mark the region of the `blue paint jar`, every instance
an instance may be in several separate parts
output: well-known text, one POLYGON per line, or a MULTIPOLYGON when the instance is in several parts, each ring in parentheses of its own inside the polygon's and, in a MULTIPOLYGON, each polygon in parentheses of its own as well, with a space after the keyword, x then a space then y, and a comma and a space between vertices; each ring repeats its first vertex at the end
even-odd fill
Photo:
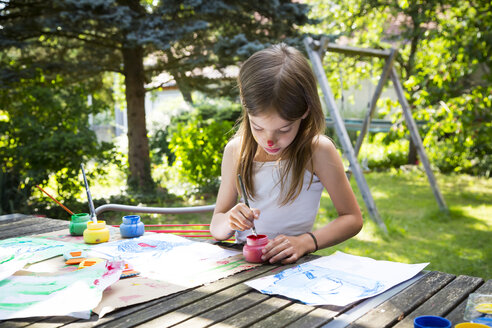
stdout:
POLYGON ((144 225, 140 220, 140 216, 136 215, 129 215, 123 217, 122 220, 123 221, 121 225, 120 226, 120 233, 122 237, 128 238, 132 238, 142 236, 144 233, 144 225))
POLYGON ((90 215, 87 213, 78 213, 71 216, 71 220, 69 226, 69 231, 71 235, 78 236, 82 236, 84 231, 87 227, 87 222, 91 221, 90 215))

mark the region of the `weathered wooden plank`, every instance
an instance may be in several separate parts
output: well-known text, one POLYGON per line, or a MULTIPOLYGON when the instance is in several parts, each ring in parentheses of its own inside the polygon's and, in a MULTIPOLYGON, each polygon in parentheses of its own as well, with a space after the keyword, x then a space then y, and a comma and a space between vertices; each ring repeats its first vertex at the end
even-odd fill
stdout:
POLYGON ((248 271, 242 272, 215 282, 192 290, 172 298, 148 305, 145 302, 143 306, 138 307, 138 310, 129 312, 117 311, 101 319, 102 324, 98 323, 102 327, 124 327, 133 326, 148 321, 172 311, 175 311, 185 306, 215 294, 234 285, 238 284, 250 279, 254 278, 263 273, 268 272, 277 267, 270 265, 264 265, 248 271))
POLYGON ((280 311, 252 325, 251 327, 258 328, 262 327, 275 328, 283 328, 302 317, 316 309, 315 307, 299 303, 293 303, 280 311))
POLYGON ((14 222, 2 223, 0 223, 0 232, 16 229, 32 225, 42 224, 44 220, 44 222, 50 222, 51 220, 46 221, 46 218, 35 217, 31 216, 27 216, 22 219, 18 220, 14 222))
POLYGON ((41 316, 42 320, 35 322, 30 325, 26 326, 29 328, 56 328, 75 321, 79 319, 76 318, 67 316, 56 316, 54 317, 42 317, 41 316))
POLYGON ((483 279, 478 277, 473 277, 461 275, 440 290, 415 310, 413 311, 393 327, 398 328, 413 328, 414 326, 413 322, 416 317, 423 315, 431 315, 444 316, 465 299, 467 298, 470 293, 483 283, 483 279))
MULTIPOLYGON (((146 327, 166 327, 193 320, 187 320, 197 316, 206 315, 206 313, 221 305, 232 301, 250 292, 250 287, 244 284, 238 284, 199 301, 188 305, 181 308, 177 311, 171 312, 161 316, 149 322, 144 323, 146 327)), ((183 325, 188 327, 188 324, 183 325)))
POLYGON ((13 222, 25 219, 26 217, 30 217, 30 216, 23 214, 15 213, 13 214, 1 215, 0 218, 0 223, 6 223, 13 222))
POLYGON ((0 321, 0 327, 5 328, 16 328, 27 327, 36 322, 43 320, 44 317, 32 317, 28 318, 24 318, 14 319, 6 321, 0 321))
MULTIPOLYGON (((463 317, 464 317, 465 310, 468 299, 467 297, 463 302, 462 302, 445 317, 452 322, 453 326, 457 324, 465 321, 463 317)), ((492 294, 492 280, 489 280, 480 286, 477 290, 473 291, 475 293, 492 294)))
POLYGON ((286 328, 317 328, 322 326, 331 321, 340 312, 331 310, 324 308, 317 308, 306 315, 286 326, 286 328))
POLYGON ((456 277, 450 274, 434 271, 427 274, 417 282, 375 308, 348 326, 351 328, 377 328, 390 327, 399 320, 408 314, 433 295, 437 291, 442 288, 456 277))
MULTIPOLYGON (((261 302, 265 301, 270 296, 255 292, 250 292, 246 294, 220 306, 209 311, 202 313, 202 314, 173 327, 180 328, 190 328, 207 327, 215 323, 217 323, 244 311, 261 302)), ((163 326, 155 326, 159 328, 163 326)))
POLYGON ((283 309, 292 303, 292 301, 287 299, 282 298, 273 296, 274 297, 267 298, 265 301, 255 305, 242 312, 230 317, 223 321, 219 323, 213 325, 210 327, 219 328, 225 328, 236 327, 234 328, 248 327, 253 324, 283 309))
MULTIPOLYGON (((168 314, 163 313, 161 308, 160 316, 150 321, 145 323, 145 327, 163 327, 175 324, 192 318, 229 301, 235 297, 234 295, 238 293, 242 295, 252 290, 252 288, 242 284, 240 286, 232 285, 232 287, 199 299, 192 304, 190 303, 188 306, 184 305, 178 309, 174 309, 174 312, 169 311, 168 314)), ((309 260, 311 260, 316 257, 311 255, 306 257, 301 258, 298 263, 284 266, 273 265, 266 265, 256 268, 255 271, 261 268, 267 269, 254 277, 255 278, 272 274, 277 270, 283 270, 309 260)), ((252 278, 241 281, 243 282, 252 278)), ((232 276, 231 279, 235 276, 232 276)))
POLYGON ((26 236, 49 232, 59 230, 66 229, 69 225, 68 221, 50 219, 50 220, 43 218, 39 218, 34 221, 38 222, 24 227, 15 227, 12 229, 0 232, 0 239, 5 239, 9 238, 26 236))

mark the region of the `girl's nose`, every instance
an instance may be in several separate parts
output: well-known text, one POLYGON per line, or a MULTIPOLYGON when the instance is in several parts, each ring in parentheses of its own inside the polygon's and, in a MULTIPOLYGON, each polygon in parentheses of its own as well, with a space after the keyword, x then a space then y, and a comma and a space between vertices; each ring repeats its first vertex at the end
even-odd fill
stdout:
POLYGON ((274 145, 274 142, 271 140, 267 140, 267 144, 270 148, 271 147, 274 145))

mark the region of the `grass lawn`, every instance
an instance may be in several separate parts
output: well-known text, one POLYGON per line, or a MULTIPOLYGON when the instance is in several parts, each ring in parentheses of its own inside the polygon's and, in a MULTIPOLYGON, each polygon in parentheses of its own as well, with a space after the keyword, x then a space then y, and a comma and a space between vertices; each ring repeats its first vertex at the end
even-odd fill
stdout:
MULTIPOLYGON (((337 250, 356 255, 365 256, 380 260, 389 260, 410 263, 430 262, 426 269, 443 271, 457 275, 463 274, 477 276, 487 279, 492 279, 492 180, 461 175, 436 175, 437 182, 449 209, 448 215, 440 211, 425 173, 418 170, 407 172, 394 170, 390 172, 378 173, 370 173, 365 175, 379 212, 389 231, 388 235, 384 234, 370 218, 356 184, 355 179, 350 180, 364 214, 365 223, 361 232, 355 237, 335 247, 319 251, 317 254, 328 255, 337 250)), ((336 213, 326 192, 322 198, 317 226, 323 225, 336 213)))
MULTIPOLYGON (((388 172, 373 172, 365 175, 379 212, 390 232, 386 236, 370 218, 358 189, 354 177, 350 180, 364 214, 365 223, 362 231, 355 237, 337 246, 319 251, 316 254, 329 255, 338 250, 351 254, 369 257, 380 260, 389 260, 407 263, 431 262, 426 269, 443 271, 457 275, 472 275, 488 279, 492 279, 492 180, 461 175, 436 175, 437 182, 449 209, 448 215, 440 211, 426 176, 425 172, 416 169, 407 171, 399 170, 392 170, 388 172)), ((166 215, 141 215, 144 223, 210 223, 211 214, 166 215)), ((320 211, 315 225, 319 227, 335 217, 336 213, 326 192, 322 196, 320 211)), ((100 218, 112 224, 120 224, 122 216, 130 213, 113 213, 102 213, 100 218)), ((174 203, 154 206, 189 206, 174 203)), ((216 200, 212 199, 206 203, 211 204, 216 200)))

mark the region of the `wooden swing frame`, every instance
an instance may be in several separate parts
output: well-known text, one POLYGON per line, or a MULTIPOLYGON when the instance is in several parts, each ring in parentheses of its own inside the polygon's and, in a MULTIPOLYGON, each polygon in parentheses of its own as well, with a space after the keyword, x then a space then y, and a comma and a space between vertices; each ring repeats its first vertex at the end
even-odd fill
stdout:
POLYGON ((414 120, 402 86, 395 68, 393 66, 397 53, 397 49, 382 50, 376 49, 351 47, 330 43, 328 37, 324 36, 318 41, 308 37, 303 40, 315 74, 323 94, 326 107, 329 111, 334 124, 335 130, 340 140, 344 153, 350 164, 350 169, 355 178, 371 218, 386 233, 387 229, 381 218, 357 158, 358 154, 375 112, 377 101, 381 95, 384 86, 389 78, 391 79, 413 142, 417 149, 422 164, 426 172, 429 182, 441 211, 447 212, 448 209, 438 186, 416 125, 414 120), (324 70, 322 62, 324 55, 328 52, 335 52, 350 56, 366 56, 377 57, 385 59, 385 64, 378 83, 373 95, 355 146, 353 147, 342 118, 338 109, 324 70))

